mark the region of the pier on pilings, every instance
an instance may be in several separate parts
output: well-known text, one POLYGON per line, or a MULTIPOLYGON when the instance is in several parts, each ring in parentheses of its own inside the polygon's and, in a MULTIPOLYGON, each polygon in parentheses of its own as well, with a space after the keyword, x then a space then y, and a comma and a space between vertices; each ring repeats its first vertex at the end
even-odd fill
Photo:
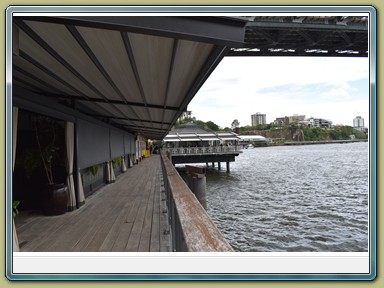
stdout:
POLYGON ((185 164, 202 163, 206 163, 206 167, 208 167, 210 163, 214 169, 216 162, 220 171, 221 167, 221 162, 226 162, 226 169, 229 174, 230 170, 230 162, 235 162, 235 157, 239 155, 240 152, 236 151, 236 152, 227 153, 223 153, 191 154, 174 154, 172 153, 170 154, 172 163, 174 164, 185 164))

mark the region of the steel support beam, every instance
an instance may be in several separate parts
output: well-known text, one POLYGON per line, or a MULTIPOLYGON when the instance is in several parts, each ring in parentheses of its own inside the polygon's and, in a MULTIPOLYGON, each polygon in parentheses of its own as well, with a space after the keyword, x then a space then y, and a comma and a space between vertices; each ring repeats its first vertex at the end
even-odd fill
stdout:
POLYGON ((149 17, 137 16, 63 16, 61 17, 19 17, 25 20, 80 26, 94 28, 106 29, 144 34, 195 41, 204 42, 224 46, 241 47, 244 41, 244 31, 246 20, 224 17, 194 16, 196 17, 178 16, 173 17, 161 16, 151 16, 149 17))

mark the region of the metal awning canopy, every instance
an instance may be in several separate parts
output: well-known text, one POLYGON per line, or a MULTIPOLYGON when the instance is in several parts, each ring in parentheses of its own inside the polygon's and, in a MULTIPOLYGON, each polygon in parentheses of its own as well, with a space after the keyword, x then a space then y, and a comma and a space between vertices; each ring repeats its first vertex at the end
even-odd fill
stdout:
POLYGON ((234 47, 239 47, 243 44, 246 21, 221 17, 179 17, 157 16, 59 16, 30 16, 19 13, 13 19, 13 46, 12 73, 13 97, 26 97, 24 91, 47 98, 51 101, 65 105, 124 130, 152 139, 163 139, 202 85, 229 50, 234 47))

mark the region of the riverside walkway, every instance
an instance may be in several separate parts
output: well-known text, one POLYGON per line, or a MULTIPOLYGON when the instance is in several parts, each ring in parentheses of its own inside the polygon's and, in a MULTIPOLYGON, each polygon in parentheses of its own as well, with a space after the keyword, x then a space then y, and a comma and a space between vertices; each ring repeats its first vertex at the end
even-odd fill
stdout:
POLYGON ((113 252, 166 252, 171 251, 171 235, 163 232, 169 230, 166 212, 162 214, 167 203, 161 197, 162 175, 159 155, 152 155, 118 176, 115 183, 105 186, 86 199, 85 205, 79 209, 59 216, 46 216, 40 213, 24 212, 15 218, 16 227, 20 245, 20 252, 113 252))

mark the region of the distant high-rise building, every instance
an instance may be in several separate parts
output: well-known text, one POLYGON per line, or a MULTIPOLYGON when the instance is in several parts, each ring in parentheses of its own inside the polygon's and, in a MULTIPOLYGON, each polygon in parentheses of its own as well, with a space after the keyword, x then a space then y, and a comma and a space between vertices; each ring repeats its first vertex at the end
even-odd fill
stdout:
POLYGON ((254 126, 262 124, 266 124, 266 114, 262 114, 258 112, 255 114, 251 115, 251 125, 254 126))
POLYGON ((360 116, 356 116, 353 120, 353 127, 356 128, 364 128, 364 118, 363 118, 360 116))

